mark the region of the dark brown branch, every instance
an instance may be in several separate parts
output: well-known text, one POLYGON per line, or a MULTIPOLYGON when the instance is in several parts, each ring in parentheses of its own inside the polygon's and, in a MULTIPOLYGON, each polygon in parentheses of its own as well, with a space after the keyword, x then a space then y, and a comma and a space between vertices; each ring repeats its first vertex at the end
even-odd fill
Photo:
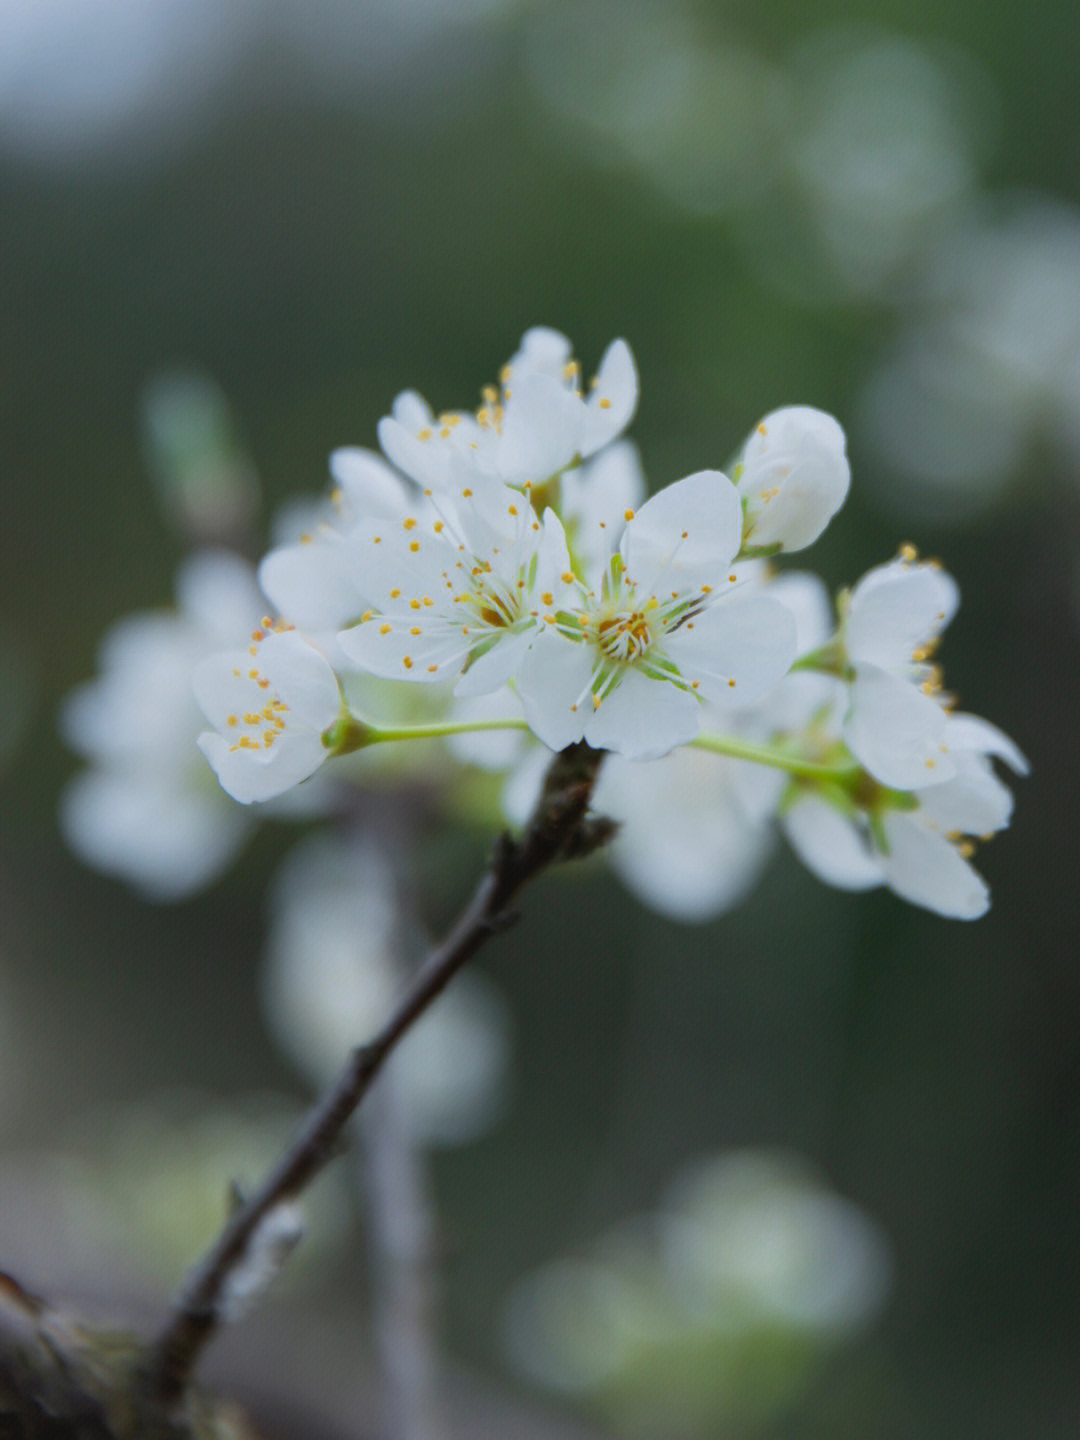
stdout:
POLYGON ((342 1073, 313 1108, 298 1135, 260 1188, 233 1214, 212 1249, 193 1272, 167 1324, 147 1348, 142 1366, 148 1399, 165 1408, 180 1400, 198 1359, 222 1321, 222 1302, 231 1275, 245 1262, 258 1226, 278 1205, 297 1196, 336 1153, 342 1131, 396 1045, 489 936, 511 922, 509 907, 523 887, 553 862, 586 854, 604 843, 614 831, 610 822, 587 816, 589 801, 603 755, 580 742, 553 757, 541 796, 519 841, 504 834, 497 843, 487 874, 446 938, 433 950, 395 1012, 375 1039, 353 1052, 342 1073))

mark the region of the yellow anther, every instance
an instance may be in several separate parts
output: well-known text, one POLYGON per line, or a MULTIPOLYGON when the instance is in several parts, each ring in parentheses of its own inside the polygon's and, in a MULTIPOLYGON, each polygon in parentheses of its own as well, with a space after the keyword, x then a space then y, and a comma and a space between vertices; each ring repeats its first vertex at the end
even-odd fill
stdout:
POLYGON ((390 598, 395 599, 399 598, 401 594, 400 588, 395 587, 389 592, 390 598))
POLYGON ((409 669, 413 668, 413 661, 411 657, 407 655, 404 655, 402 661, 404 668, 409 669))
POLYGON ((417 523, 416 519, 413 517, 408 517, 403 520, 403 527, 406 531, 410 531, 416 527, 417 523))
POLYGON ((390 623, 384 622, 380 627, 379 634, 385 635, 392 632, 392 627, 390 623))
POLYGON ((611 400, 605 397, 598 401, 599 408, 606 409, 610 409, 611 405, 611 400))
POLYGON ((415 540, 410 542, 409 547, 410 551, 414 553, 418 552, 420 548, 419 542, 415 540))
POLYGON ((414 626, 410 628, 409 633, 414 636, 418 636, 422 634, 422 627, 414 626))
POLYGON ((418 433, 418 439, 425 442, 431 439, 433 433, 430 427, 423 427, 418 433))
POLYGON ((635 518, 635 511, 631 508, 627 508, 624 512, 624 521, 629 522, 635 518))
POLYGON ((910 543, 904 543, 899 548, 899 555, 902 560, 909 563, 915 561, 918 557, 918 552, 916 547, 910 543))

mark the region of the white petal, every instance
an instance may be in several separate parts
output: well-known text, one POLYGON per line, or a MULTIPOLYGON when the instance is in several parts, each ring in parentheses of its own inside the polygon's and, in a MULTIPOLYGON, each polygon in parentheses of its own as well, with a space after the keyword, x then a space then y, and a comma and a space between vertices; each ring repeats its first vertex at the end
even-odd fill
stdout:
POLYGON ((498 691, 512 679, 525 659, 535 637, 535 631, 530 630, 515 634, 507 634, 497 639, 491 649, 478 658, 474 658, 455 686, 454 694, 459 697, 481 696, 498 691))
POLYGON ((679 589, 684 576, 686 585, 697 585, 702 578, 716 586, 739 547, 741 530, 741 509, 737 492, 728 478, 719 471, 700 471, 668 486, 649 499, 627 525, 620 546, 630 579, 647 595, 679 589))
POLYGON ((561 380, 572 355, 572 345, 568 338, 560 332, 549 327, 533 327, 524 335, 519 349, 508 362, 511 384, 531 374, 540 373, 561 380))
POLYGON ((499 466, 501 477, 511 486, 543 481, 560 471, 580 454, 585 420, 585 409, 581 401, 562 381, 538 373, 529 375, 512 385, 512 398, 507 402, 500 438, 499 466))
POLYGON ((769 546, 778 544, 785 550, 801 550, 816 540, 846 498, 850 481, 850 470, 845 452, 844 432, 832 416, 811 407, 789 407, 771 413, 758 425, 744 448, 738 488, 747 505, 747 527, 744 539, 752 545, 769 546))
POLYGON ((515 687, 523 705, 529 726, 539 739, 552 750, 560 750, 582 738, 585 726, 592 713, 591 698, 588 692, 592 671, 592 654, 589 646, 541 630, 516 677, 515 687))
POLYGON ((910 684, 873 667, 860 667, 851 688, 851 707, 844 725, 844 737, 853 754, 880 783, 901 790, 911 790, 950 779, 956 770, 946 742, 949 716, 937 701, 910 684))
POLYGON ((375 519, 398 516, 404 512, 415 496, 401 478, 377 453, 360 447, 348 447, 335 450, 329 457, 329 469, 334 480, 344 493, 349 509, 356 519, 375 519))
POLYGON ((888 843, 888 853, 881 858, 887 884, 902 898, 949 918, 974 919, 985 913, 989 906, 989 892, 985 883, 948 840, 924 827, 911 815, 893 811, 882 819, 888 843))
POLYGON ((205 632, 208 651, 218 644, 227 645, 240 642, 261 617, 264 606, 252 565, 237 555, 223 551, 203 551, 188 557, 177 570, 175 590, 180 608, 193 618, 205 632))
POLYGON ((350 552, 343 546, 340 537, 329 535, 317 542, 282 546, 270 551, 263 559, 259 568, 260 585, 278 613, 309 632, 332 631, 357 618, 366 607, 367 599, 357 588, 355 566, 350 552))
POLYGON ((470 648, 469 640, 438 617, 429 625, 423 622, 423 616, 389 620, 378 616, 342 631, 337 636, 338 643, 350 662, 372 675, 383 679, 417 681, 428 683, 452 678, 459 674, 470 648), (414 628, 419 629, 419 634, 411 633, 414 628))
POLYGON ((245 804, 274 798, 309 777, 325 762, 328 753, 315 732, 301 732, 287 744, 278 743, 270 750, 237 749, 222 735, 216 732, 204 732, 197 742, 212 767, 223 789, 239 802, 245 804))
POLYGON ((637 447, 626 439, 607 446, 579 468, 566 471, 561 478, 560 513, 573 532, 575 552, 582 564, 584 574, 596 569, 602 569, 624 529, 626 512, 637 510, 646 496, 645 480, 637 447))
POLYGON ((823 882, 841 889, 856 891, 873 887, 883 882, 881 862, 860 829, 852 820, 818 797, 809 794, 796 800, 781 818, 782 828, 800 860, 823 882))
POLYGON ((664 638, 664 648, 688 682, 698 681, 702 697, 724 706, 753 704, 786 675, 796 655, 796 623, 790 611, 782 604, 763 595, 719 600, 694 619, 664 638))
POLYGON ((617 683, 587 721, 583 737, 595 748, 614 751, 632 760, 654 759, 693 739, 699 732, 702 706, 694 695, 669 682, 649 678, 632 667, 627 667, 617 683))
POLYGON ((977 752, 997 757, 1005 761, 1016 774, 1027 775, 1030 770, 1029 762, 1013 741, 994 725, 982 718, 967 714, 953 712, 950 717, 947 738, 951 749, 977 752))
POLYGON ((869 664, 893 673, 905 673, 912 662, 913 653, 933 640, 949 623, 959 603, 959 588, 948 574, 935 566, 894 561, 874 569, 861 579, 852 593, 846 629, 848 655, 856 665, 869 664))
POLYGON ((434 424, 434 417, 430 407, 418 392, 409 390, 400 393, 394 400, 391 411, 392 418, 407 429, 415 431, 434 424))
POLYGON ((982 836, 995 833, 1008 825, 1013 810, 1013 798, 1007 786, 996 777, 987 759, 970 753, 961 753, 956 756, 956 774, 944 783, 927 787, 919 791, 920 813, 925 822, 946 835, 952 833, 971 836, 982 836))
MULTIPOLYGON (((456 471, 456 455, 453 449, 440 441, 437 431, 432 432, 427 439, 421 439, 416 431, 408 429, 395 418, 385 416, 378 424, 379 442, 385 454, 391 462, 422 487, 445 488, 451 484, 456 471)), ((431 426, 423 426, 423 430, 430 430, 431 426)))
POLYGON ((603 357, 586 407, 587 414, 580 454, 587 456, 594 453, 622 432, 633 416, 637 404, 638 382, 632 353, 625 341, 619 339, 611 344, 603 357))
POLYGON ((749 818, 737 799, 731 782, 733 770, 754 768, 684 747, 657 761, 630 762, 613 755, 604 764, 594 796, 593 809, 618 821, 620 827, 606 855, 626 886, 651 908, 678 921, 701 921, 729 910, 752 886, 772 851, 772 827, 749 818))
POLYGON ((768 596, 778 601, 790 610, 796 622, 797 640, 797 655, 804 655, 825 643, 832 633, 834 624, 831 599, 827 588, 819 577, 812 572, 784 571, 768 582, 768 596))
POLYGON ((323 655, 294 630, 270 635, 258 646, 257 663, 298 720, 320 733, 333 724, 338 717, 341 705, 340 687, 335 673, 323 655))

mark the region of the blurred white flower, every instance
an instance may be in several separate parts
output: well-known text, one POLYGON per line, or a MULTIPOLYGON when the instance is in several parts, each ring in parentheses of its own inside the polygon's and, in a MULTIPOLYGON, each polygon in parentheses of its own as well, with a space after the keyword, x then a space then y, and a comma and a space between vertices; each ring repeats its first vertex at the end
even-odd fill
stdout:
POLYGON ((220 4, 215 0, 95 0, 5 0, 0 9, 0 148, 19 157, 54 165, 115 164, 120 161, 186 145, 212 121, 226 96, 225 85, 249 37, 252 14, 250 6, 220 4))
MULTIPOLYGON (((6 1243, 41 1287, 69 1294, 73 1288, 112 1297, 128 1293, 161 1303, 173 1295, 188 1265, 212 1243, 225 1220, 236 1188, 246 1192, 262 1180, 296 1129, 300 1117, 293 1101, 266 1093, 237 1097, 226 1106, 196 1091, 174 1091, 148 1097, 135 1103, 78 1114, 49 1151, 10 1151, 0 1156, 0 1186, 5 1196, 6 1243)), ((302 1283, 350 1229, 341 1173, 329 1176, 303 1204, 308 1220, 305 1242, 284 1277, 285 1284, 302 1283)))
MULTIPOLYGON (((386 1020, 406 987, 408 942, 396 895, 396 880, 389 862, 371 842, 348 843, 322 836, 296 848, 275 878, 263 994, 269 1025, 284 1051, 319 1085, 336 1073, 351 1050, 371 1037, 386 1020)), ((418 1143, 452 1145, 466 1142, 483 1133, 499 1115, 505 1100, 509 1024, 506 1006, 492 984, 475 972, 461 974, 403 1040, 387 1064, 386 1081, 395 1087, 395 1114, 418 1143)))
POLYGON ((61 801, 60 820, 66 840, 84 862, 130 882, 153 899, 176 900, 208 884, 224 870, 249 831, 251 821, 224 795, 195 745, 204 724, 190 686, 193 667, 218 648, 244 638, 265 606, 250 566, 236 555, 205 551, 186 560, 176 576, 177 609, 128 616, 108 632, 99 651, 99 676, 77 687, 66 699, 57 718, 66 742, 91 764, 68 784, 61 801))
POLYGON ((1039 444, 1074 470, 1080 460, 1080 212, 1073 206, 1023 195, 1000 197, 965 210, 928 249, 918 272, 912 315, 894 347, 868 379, 856 420, 875 463, 869 469, 871 492, 883 507, 897 514, 928 513, 943 521, 964 522, 1028 475, 1033 445, 1039 444))
POLYGON ((833 1192, 810 1166, 796 1157, 768 1152, 736 1152, 692 1165, 680 1175, 657 1212, 623 1225, 596 1240, 581 1258, 558 1260, 522 1280, 509 1297, 503 1324, 504 1344, 516 1366, 536 1383, 593 1402, 629 1434, 714 1435, 766 1422, 791 1404, 813 1381, 827 1356, 871 1326, 885 1303, 893 1273, 890 1247, 882 1231, 861 1209, 833 1192))

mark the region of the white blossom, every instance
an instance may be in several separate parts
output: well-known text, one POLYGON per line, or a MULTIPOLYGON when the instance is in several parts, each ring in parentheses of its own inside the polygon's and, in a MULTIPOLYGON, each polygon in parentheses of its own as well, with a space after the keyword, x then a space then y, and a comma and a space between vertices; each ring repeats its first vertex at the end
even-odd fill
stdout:
POLYGON ((225 790, 243 804, 279 796, 313 774, 330 754, 323 737, 342 713, 342 698, 337 676, 321 652, 294 630, 259 630, 254 631, 248 650, 215 654, 197 666, 192 677, 196 698, 215 729, 203 732, 198 743, 225 790))
POLYGON ((861 802, 838 805, 825 794, 808 790, 797 792, 784 812, 783 822, 787 837, 804 863, 827 884, 854 890, 885 884, 900 897, 949 918, 975 919, 989 909, 989 889, 969 862, 976 838, 985 840, 1008 825, 1012 809, 1012 794, 992 770, 991 757, 1003 758, 1017 774, 1027 773, 1027 761, 1009 738, 987 722, 971 715, 943 713, 946 722, 941 737, 950 758, 950 778, 900 794, 885 789, 861 795, 861 802))
POLYGON ((329 635, 358 618, 368 604, 361 571, 346 538, 358 525, 403 516, 416 494, 380 456, 361 447, 336 450, 329 459, 334 485, 328 502, 304 506, 302 514, 294 507, 277 524, 289 537, 264 556, 259 568, 259 584, 277 612, 311 636, 329 635))
POLYGON ((229 802, 208 771, 195 743, 203 722, 190 687, 193 665, 244 636, 264 606, 249 564, 225 552, 201 552, 181 565, 176 581, 177 608, 127 616, 109 631, 99 653, 99 675, 75 689, 65 700, 58 719, 67 743, 91 763, 68 784, 61 801, 60 820, 67 841, 84 862, 131 882, 154 900, 177 900, 209 883, 225 868, 250 830, 250 819, 229 802))
POLYGON ((567 604, 574 579, 562 526, 550 510, 540 522, 526 499, 500 483, 475 481, 438 508, 420 509, 353 539, 355 560, 371 599, 357 624, 338 633, 338 643, 354 665, 383 678, 429 682, 456 679, 455 693, 479 695, 498 689, 515 674, 538 633, 542 614, 567 604))
POLYGON ((930 662, 941 633, 957 609, 960 594, 954 580, 936 564, 917 562, 905 556, 869 571, 851 592, 842 633, 848 661, 853 670, 848 713, 844 725, 844 740, 878 782, 905 791, 951 778, 955 769, 944 737, 949 718, 938 671, 930 662))
POLYGON ((426 402, 412 390, 400 394, 379 426, 379 441, 389 459, 423 488, 451 489, 483 476, 519 488, 544 483, 617 438, 632 417, 637 402, 637 377, 629 347, 619 339, 607 348, 591 387, 583 387, 580 364, 572 357, 570 342, 558 332, 538 327, 526 333, 520 349, 501 370, 498 385, 485 386, 476 414, 454 411, 436 416, 426 402))
POLYGON ((817 539, 846 498, 850 481, 850 468, 846 457, 844 432, 833 417, 818 409, 795 405, 771 412, 756 426, 747 441, 732 474, 744 504, 744 546, 790 551, 804 549, 817 539))
POLYGON ((626 511, 623 535, 600 573, 578 583, 574 607, 543 612, 544 627, 523 661, 516 683, 530 727, 550 748, 558 749, 583 738, 596 748, 614 750, 630 758, 655 758, 692 739, 700 729, 702 701, 724 706, 755 701, 788 670, 796 654, 795 624, 785 608, 766 596, 738 597, 738 575, 731 567, 740 543, 741 513, 735 488, 722 473, 705 471, 678 481, 647 501, 639 512, 626 511))

